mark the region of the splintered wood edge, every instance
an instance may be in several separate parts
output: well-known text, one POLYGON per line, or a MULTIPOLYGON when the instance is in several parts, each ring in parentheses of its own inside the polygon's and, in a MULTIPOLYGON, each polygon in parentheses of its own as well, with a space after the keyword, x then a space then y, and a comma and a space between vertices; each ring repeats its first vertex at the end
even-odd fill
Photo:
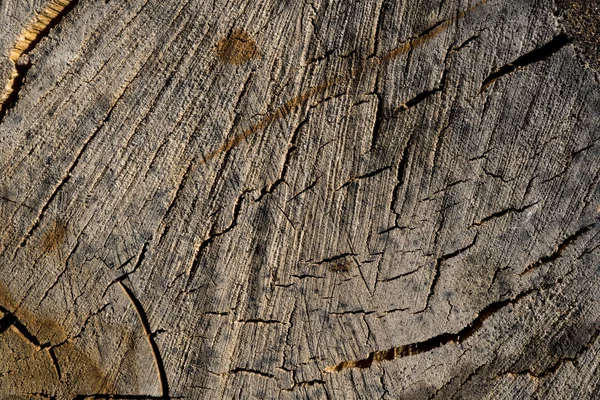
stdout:
POLYGON ((13 63, 13 68, 5 85, 4 90, 0 98, 0 116, 10 104, 10 100, 18 90, 18 82, 21 81, 26 70, 19 66, 18 62, 20 58, 30 52, 52 27, 56 25, 60 20, 75 4, 79 0, 51 0, 41 12, 36 14, 30 23, 22 30, 9 54, 9 60, 13 63))

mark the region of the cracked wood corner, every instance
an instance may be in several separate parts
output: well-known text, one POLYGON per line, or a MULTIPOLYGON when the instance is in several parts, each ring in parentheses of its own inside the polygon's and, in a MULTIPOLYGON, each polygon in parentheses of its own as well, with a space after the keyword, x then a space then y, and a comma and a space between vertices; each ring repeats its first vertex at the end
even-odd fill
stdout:
POLYGON ((9 77, 6 81, 4 89, 0 97, 0 122, 3 117, 7 109, 13 106, 17 100, 19 91, 29 68, 30 64, 26 57, 35 47, 62 18, 76 5, 79 0, 51 0, 40 12, 36 14, 30 23, 22 30, 8 56, 13 66, 9 77))

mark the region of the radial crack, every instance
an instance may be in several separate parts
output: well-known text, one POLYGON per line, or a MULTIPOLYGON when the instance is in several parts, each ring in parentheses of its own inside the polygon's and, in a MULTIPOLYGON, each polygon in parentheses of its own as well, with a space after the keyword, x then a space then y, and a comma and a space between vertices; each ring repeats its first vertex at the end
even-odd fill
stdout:
POLYGON ((154 338, 154 334, 151 329, 148 317, 141 303, 130 288, 121 281, 117 281, 133 305, 141 322, 147 339, 151 347, 154 358, 161 387, 162 395, 160 398, 169 399, 169 389, 167 377, 162 357, 154 338))
POLYGON ((354 368, 370 368, 374 362, 397 359, 429 352, 445 345, 453 343, 461 344, 477 333, 484 325, 485 321, 507 306, 516 304, 520 300, 529 295, 540 290, 539 288, 534 288, 527 291, 523 292, 512 298, 499 301, 490 304, 478 313, 478 315, 466 326, 455 333, 447 332, 423 341, 390 348, 390 349, 371 352, 366 358, 357 360, 345 361, 325 368, 324 372, 332 373, 354 368))

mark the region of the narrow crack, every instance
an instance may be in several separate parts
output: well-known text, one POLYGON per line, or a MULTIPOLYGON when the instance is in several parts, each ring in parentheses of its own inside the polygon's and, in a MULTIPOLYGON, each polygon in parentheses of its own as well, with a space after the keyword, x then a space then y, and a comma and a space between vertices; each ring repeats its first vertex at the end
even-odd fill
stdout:
POLYGON ((444 70, 442 77, 438 86, 430 90, 423 91, 407 101, 396 108, 395 112, 403 112, 419 104, 435 94, 444 90, 445 80, 446 80, 447 70, 444 70))
POLYGON ((351 253, 342 253, 337 255, 322 259, 318 261, 312 262, 312 264, 319 265, 332 262, 335 261, 345 258, 357 256, 359 254, 351 253))
POLYGON ((462 248, 458 249, 453 252, 443 255, 437 258, 435 264, 434 268, 435 268, 434 276, 431 282, 425 306, 422 310, 415 312, 416 315, 425 311, 429 308, 429 304, 435 293, 436 289, 440 276, 442 263, 463 253, 468 250, 476 244, 477 240, 478 233, 476 233, 473 238, 472 242, 466 246, 462 248))
POLYGON ((469 227, 470 228, 474 226, 479 226, 489 221, 506 215, 510 213, 521 213, 525 211, 538 204, 540 202, 536 200, 536 202, 526 205, 520 208, 516 208, 512 207, 507 208, 491 214, 485 217, 478 221, 473 222, 469 227))
POLYGON ((228 374, 247 373, 262 376, 268 378, 275 379, 274 375, 257 370, 245 368, 236 368, 224 374, 228 374))
POLYGON ((252 191, 248 190, 244 190, 241 195, 237 198, 233 208, 233 213, 231 223, 226 228, 219 232, 213 232, 214 227, 212 228, 207 238, 201 242, 193 258, 188 274, 188 286, 193 280, 199 267, 202 254, 215 239, 229 232, 236 226, 243 202, 246 195, 252 191))
POLYGON ((315 187, 317 183, 321 177, 318 177, 306 187, 304 188, 294 195, 288 200, 285 202, 289 202, 291 201, 308 191, 315 187))
POLYGON ((583 235, 589 231, 591 228, 597 224, 594 223, 583 227, 574 233, 570 235, 557 245, 552 253, 542 257, 536 261, 528 265, 520 274, 520 277, 528 273, 544 264, 555 261, 562 256, 563 252, 571 245, 583 235))
POLYGON ((335 190, 337 191, 349 185, 350 184, 359 180, 370 178, 376 176, 381 173, 391 169, 391 164, 390 166, 386 166, 367 173, 358 176, 352 177, 349 179, 343 184, 338 188, 335 190))

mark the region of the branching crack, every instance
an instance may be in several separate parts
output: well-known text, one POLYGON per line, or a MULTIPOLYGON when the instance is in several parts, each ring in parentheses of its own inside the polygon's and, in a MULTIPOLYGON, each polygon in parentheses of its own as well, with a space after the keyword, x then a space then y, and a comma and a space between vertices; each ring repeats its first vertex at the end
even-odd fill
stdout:
POLYGON ((434 296, 437 284, 439 280, 441 268, 442 263, 463 253, 468 250, 476 244, 478 234, 476 233, 473 238, 472 242, 466 246, 455 251, 441 256, 437 258, 435 263, 434 270, 434 276, 431 282, 425 306, 422 310, 415 312, 415 314, 421 313, 428 309, 431 298, 434 296))
POLYGON ((16 315, 4 307, 0 306, 0 310, 4 315, 2 319, 0 319, 0 334, 7 330, 11 326, 28 342, 35 347, 37 351, 45 350, 51 360, 57 374, 59 381, 62 377, 58 361, 52 349, 50 342, 40 343, 39 339, 34 334, 30 332, 24 324, 20 321, 16 315))
POLYGON ((215 239, 229 232, 236 226, 243 202, 246 195, 252 191, 248 190, 244 190, 241 195, 237 199, 233 208, 233 213, 231 223, 224 229, 218 232, 214 232, 214 225, 211 229, 208 237, 201 242, 191 264, 188 274, 188 285, 192 282, 197 272, 202 254, 215 239))
MULTIPOLYGON (((128 278, 128 277, 139 269, 145 259, 146 254, 149 246, 149 242, 145 242, 139 255, 135 265, 130 271, 123 274, 118 277, 111 282, 104 291, 103 296, 104 297, 111 286, 116 283, 121 282, 128 278)), ((116 269, 121 269, 130 264, 136 255, 132 256, 123 263, 116 269)))
POLYGON ((375 362, 398 359, 410 356, 426 353, 448 344, 461 344, 473 336, 483 327, 486 320, 509 305, 514 305, 525 297, 540 290, 539 288, 534 288, 519 294, 512 298, 499 301, 490 304, 480 311, 478 315, 467 325, 456 333, 447 332, 423 341, 400 346, 385 350, 371 352, 366 358, 357 360, 346 361, 325 368, 324 372, 332 373, 354 368, 369 368, 375 362))
POLYGON ((551 365, 545 369, 539 372, 535 372, 531 370, 521 371, 517 372, 516 375, 521 375, 526 374, 532 376, 536 378, 543 378, 547 376, 551 375, 557 372, 560 367, 566 362, 573 362, 579 359, 580 356, 591 348, 594 343, 599 338, 600 334, 600 329, 597 329, 591 336, 587 343, 582 346, 577 353, 572 356, 568 356, 562 357, 558 359, 551 365))

